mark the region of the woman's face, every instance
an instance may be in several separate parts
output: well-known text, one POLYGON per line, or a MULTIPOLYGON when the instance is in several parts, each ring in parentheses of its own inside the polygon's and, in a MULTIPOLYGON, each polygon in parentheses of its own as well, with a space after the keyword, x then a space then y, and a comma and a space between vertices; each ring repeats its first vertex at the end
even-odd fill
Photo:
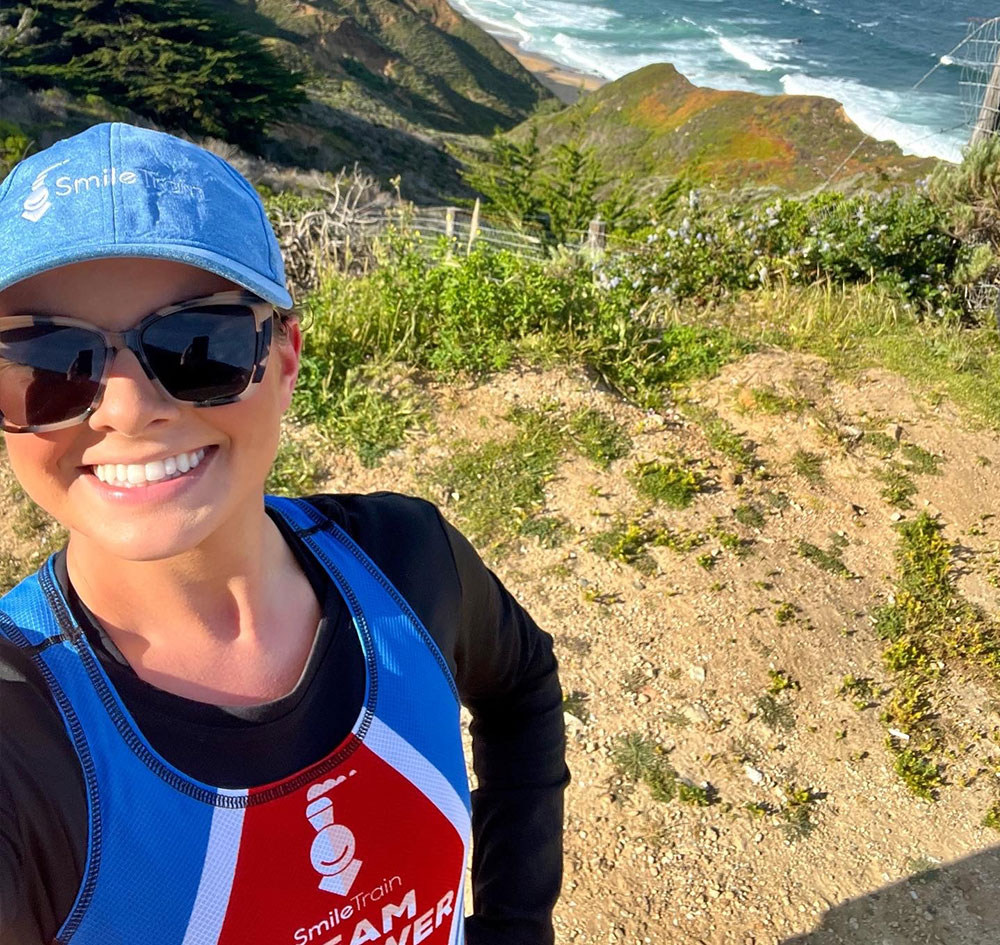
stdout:
MULTIPOLYGON (((277 448, 281 417, 289 405, 298 367, 300 336, 293 322, 286 340, 275 335, 263 380, 250 398, 231 404, 201 409, 166 398, 151 384, 131 350, 116 354, 101 403, 87 420, 67 429, 44 433, 5 434, 7 450, 15 474, 30 497, 67 528, 81 550, 131 560, 160 560, 197 548, 213 536, 239 535, 248 517, 261 515, 263 486, 277 448), (155 463, 205 453, 197 467, 182 475, 125 488, 99 480, 96 466, 155 463)), ((108 330, 123 331, 162 306, 238 287, 219 276, 178 262, 132 258, 87 261, 45 272, 0 292, 0 315, 24 314, 73 316, 108 330)))

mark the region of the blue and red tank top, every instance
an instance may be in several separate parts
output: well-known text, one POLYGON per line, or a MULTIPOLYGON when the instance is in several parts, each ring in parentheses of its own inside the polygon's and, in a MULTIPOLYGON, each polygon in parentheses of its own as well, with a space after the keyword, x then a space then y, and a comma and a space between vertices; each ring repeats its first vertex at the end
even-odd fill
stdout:
POLYGON ((89 825, 87 861, 77 898, 54 943, 60 945, 255 945, 460 945, 464 940, 464 876, 470 832, 470 800, 461 740, 457 691, 449 667, 419 619, 368 556, 341 529, 304 501, 267 497, 268 506, 284 518, 326 570, 348 605, 366 660, 365 702, 350 735, 329 756, 281 781, 243 789, 225 789, 194 780, 162 758, 139 731, 72 616, 55 579, 51 561, 0 600, 0 634, 30 652, 48 684, 80 759, 87 793, 89 825))

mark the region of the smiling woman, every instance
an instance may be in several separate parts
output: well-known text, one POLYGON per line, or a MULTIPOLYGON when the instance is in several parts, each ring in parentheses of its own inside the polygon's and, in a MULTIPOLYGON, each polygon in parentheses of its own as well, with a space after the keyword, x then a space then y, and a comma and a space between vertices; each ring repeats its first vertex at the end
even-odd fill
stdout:
POLYGON ((284 499, 265 497, 264 486, 294 387, 302 348, 277 244, 255 191, 228 164, 193 145, 161 133, 105 123, 18 164, 0 187, 0 417, 11 465, 24 490, 68 530, 68 545, 0 601, 0 695, 4 741, 0 759, 0 944, 41 942, 272 945, 336 916, 358 935, 399 926, 433 944, 551 942, 551 912, 560 882, 562 792, 566 782, 561 695, 551 643, 432 505, 390 493, 284 499), (471 803, 457 713, 460 700, 472 710, 479 794, 471 803), (77 179, 105 174, 110 186, 48 190, 54 169, 77 179), (463 915, 464 876, 472 840, 474 914, 463 915))

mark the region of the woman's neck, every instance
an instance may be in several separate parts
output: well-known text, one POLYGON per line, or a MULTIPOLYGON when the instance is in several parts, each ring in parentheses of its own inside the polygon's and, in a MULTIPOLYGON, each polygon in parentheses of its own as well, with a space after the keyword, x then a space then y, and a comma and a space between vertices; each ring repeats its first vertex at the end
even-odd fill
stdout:
POLYGON ((133 561, 107 557, 106 550, 92 547, 86 536, 72 534, 67 550, 67 572, 77 595, 96 617, 138 675, 160 687, 193 698, 230 705, 269 701, 291 690, 307 657, 319 616, 319 606, 309 584, 274 522, 261 510, 260 517, 243 522, 182 555, 159 561, 133 561))

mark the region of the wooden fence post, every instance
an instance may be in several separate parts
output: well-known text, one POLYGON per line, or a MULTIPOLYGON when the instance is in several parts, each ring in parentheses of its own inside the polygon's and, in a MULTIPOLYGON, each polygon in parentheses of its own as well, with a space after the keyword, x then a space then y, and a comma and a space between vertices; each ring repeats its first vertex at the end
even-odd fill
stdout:
POLYGON ((603 254, 606 247, 607 237, 607 223, 598 217, 591 221, 589 225, 587 244, 587 249, 595 254, 603 254))
POLYGON ((450 206, 445 209, 445 223, 446 237, 450 240, 454 238, 455 232, 456 207, 450 206))
POLYGON ((480 199, 477 197, 471 219, 469 237, 467 247, 467 255, 471 254, 473 244, 478 235, 481 204, 480 199))
POLYGON ((997 44, 996 57, 990 78, 986 86, 983 99, 970 143, 974 145, 985 138, 1000 132, 1000 44, 997 44))

